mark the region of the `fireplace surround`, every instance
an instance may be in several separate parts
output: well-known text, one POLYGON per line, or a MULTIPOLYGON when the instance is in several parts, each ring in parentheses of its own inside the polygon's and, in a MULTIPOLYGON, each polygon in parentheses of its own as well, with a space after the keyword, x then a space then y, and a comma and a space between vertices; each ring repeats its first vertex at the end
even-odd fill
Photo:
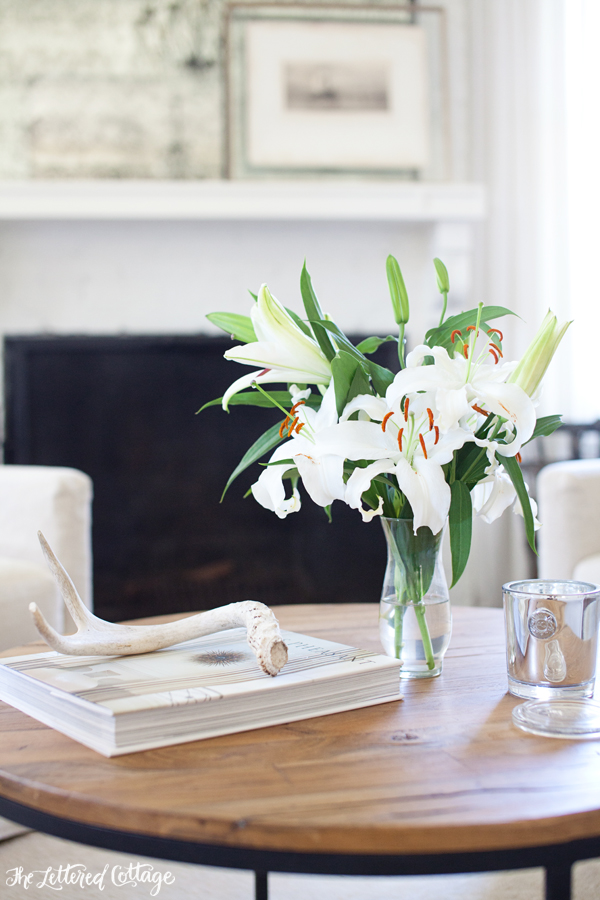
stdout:
MULTIPOLYGON (((259 472, 257 466, 244 472, 219 502, 226 480, 250 444, 277 419, 278 412, 236 406, 228 416, 218 406, 194 415, 202 404, 220 395, 242 370, 222 358, 230 340, 199 335, 178 336, 9 336, 4 341, 6 422, 5 463, 72 466, 88 473, 94 481, 93 543, 95 608, 99 616, 112 620, 208 608, 243 599, 256 599, 268 604, 378 601, 385 558, 385 543, 377 522, 363 524, 357 512, 335 503, 331 525, 322 510, 307 499, 300 512, 281 520, 244 495, 259 472)), ((380 363, 393 367, 391 345, 382 345, 380 363)))

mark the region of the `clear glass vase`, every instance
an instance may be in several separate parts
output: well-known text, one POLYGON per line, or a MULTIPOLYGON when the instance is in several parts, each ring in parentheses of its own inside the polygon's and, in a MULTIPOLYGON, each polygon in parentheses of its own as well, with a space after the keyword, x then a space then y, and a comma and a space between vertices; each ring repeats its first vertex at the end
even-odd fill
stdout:
POLYGON ((428 527, 421 527, 414 534, 412 519, 398 519, 381 517, 381 521, 387 542, 388 558, 380 605, 380 639, 387 655, 402 660, 404 664, 400 672, 400 678, 434 677, 441 673, 443 657, 449 644, 451 633, 451 614, 448 588, 442 561, 442 542, 444 529, 435 536, 428 527))

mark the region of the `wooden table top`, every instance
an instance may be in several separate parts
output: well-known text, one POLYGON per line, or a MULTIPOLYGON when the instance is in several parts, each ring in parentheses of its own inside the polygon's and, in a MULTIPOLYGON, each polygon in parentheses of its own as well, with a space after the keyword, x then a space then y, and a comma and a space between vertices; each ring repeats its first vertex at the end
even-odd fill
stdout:
MULTIPOLYGON (((540 738, 524 734, 511 724, 511 709, 521 701, 507 694, 503 622, 501 610, 454 608, 454 635, 439 679, 405 682, 405 700, 305 721, 107 759, 4 704, 0 704, 0 796, 72 820, 144 834, 233 847, 310 852, 394 854, 470 851, 539 846, 600 835, 600 740, 572 741, 540 738)), ((283 628, 378 650, 376 605, 281 606, 275 611, 283 628)))

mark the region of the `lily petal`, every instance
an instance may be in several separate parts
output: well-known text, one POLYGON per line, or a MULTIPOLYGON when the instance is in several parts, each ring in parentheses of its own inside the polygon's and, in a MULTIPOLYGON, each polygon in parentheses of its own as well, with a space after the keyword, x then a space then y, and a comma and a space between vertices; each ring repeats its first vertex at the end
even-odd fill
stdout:
POLYGON ((496 473, 490 478, 480 482, 472 489, 471 494, 474 512, 488 524, 500 517, 503 513, 516 500, 516 492, 510 478, 505 472, 501 471, 496 473))
MULTIPOLYGON (((290 469, 295 468, 295 464, 283 464, 279 466, 270 465, 262 473, 257 481, 252 485, 251 489, 254 497, 260 505, 276 513, 279 518, 285 518, 289 513, 299 511, 302 504, 298 490, 294 487, 291 497, 286 498, 283 482, 283 475, 290 469)), ((284 444, 276 450, 281 451, 284 444)))
POLYGON ((415 456, 412 467, 405 458, 400 459, 395 468, 395 472, 400 489, 405 495, 409 501, 413 511, 414 521, 414 533, 420 526, 428 526, 435 535, 443 528, 449 511, 451 496, 450 488, 445 480, 443 469, 436 461, 415 456))
POLYGON ((388 432, 383 432, 380 425, 372 422, 352 421, 345 421, 326 429, 319 434, 319 444, 322 452, 337 455, 352 460, 373 460, 389 458, 394 448, 394 438, 390 436, 388 432))
POLYGON ((498 452, 504 456, 514 456, 531 436, 535 427, 536 421, 535 405, 525 391, 516 384, 493 384, 489 383, 480 388, 479 397, 491 411, 511 422, 516 429, 515 439, 509 445, 498 445, 498 452))
POLYGON ((329 455, 321 456, 315 456, 307 454, 298 454, 293 457, 308 494, 317 505, 324 507, 330 505, 335 499, 344 500, 346 487, 343 480, 343 473, 344 461, 342 457, 329 455))
POLYGON ((360 511, 364 522, 369 522, 375 515, 381 515, 383 507, 383 498, 381 498, 377 509, 373 510, 364 508, 362 504, 362 494, 368 490, 374 477, 385 472, 394 472, 394 462, 389 459, 383 459, 370 464, 366 468, 357 467, 350 476, 346 485, 345 502, 351 507, 360 511))
POLYGON ((362 395, 358 395, 349 402, 344 409, 340 418, 341 422, 346 421, 355 411, 362 411, 366 412, 370 419, 381 422, 389 410, 387 402, 382 398, 367 394, 362 395))

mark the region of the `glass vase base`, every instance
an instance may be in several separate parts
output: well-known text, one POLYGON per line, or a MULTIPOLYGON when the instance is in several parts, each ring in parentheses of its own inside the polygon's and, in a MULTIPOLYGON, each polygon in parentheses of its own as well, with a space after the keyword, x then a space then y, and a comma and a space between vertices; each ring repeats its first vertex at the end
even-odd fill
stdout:
POLYGON ((430 670, 427 666, 417 668, 404 665, 400 670, 400 679, 404 679, 406 680, 432 678, 439 676, 442 671, 442 664, 440 663, 430 670))
POLYGON ((509 675, 508 680, 508 692, 517 697, 528 700, 571 700, 588 699, 593 696, 595 684, 594 680, 573 685, 559 686, 517 681, 509 675))

